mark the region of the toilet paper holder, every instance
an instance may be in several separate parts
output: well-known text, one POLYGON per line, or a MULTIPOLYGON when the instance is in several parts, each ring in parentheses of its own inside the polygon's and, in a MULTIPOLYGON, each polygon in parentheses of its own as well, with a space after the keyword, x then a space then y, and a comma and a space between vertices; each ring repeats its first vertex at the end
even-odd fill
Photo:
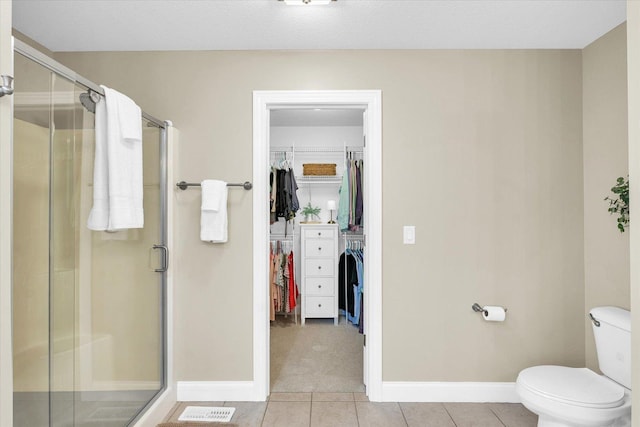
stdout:
MULTIPOLYGON (((481 313, 486 314, 485 311, 482 306, 479 305, 481 304, 475 303, 472 306, 473 311, 481 313)), ((505 313, 507 312, 507 308, 504 308, 505 313)))

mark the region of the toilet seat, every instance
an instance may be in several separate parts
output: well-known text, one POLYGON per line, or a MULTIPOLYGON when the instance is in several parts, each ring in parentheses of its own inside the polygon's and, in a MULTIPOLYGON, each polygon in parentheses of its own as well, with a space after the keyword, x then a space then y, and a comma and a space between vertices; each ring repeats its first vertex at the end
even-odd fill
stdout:
POLYGON ((586 368, 574 368, 547 365, 528 368, 520 372, 517 382, 522 387, 533 393, 558 402, 575 406, 598 409, 615 408, 624 404, 625 393, 622 387, 586 368))

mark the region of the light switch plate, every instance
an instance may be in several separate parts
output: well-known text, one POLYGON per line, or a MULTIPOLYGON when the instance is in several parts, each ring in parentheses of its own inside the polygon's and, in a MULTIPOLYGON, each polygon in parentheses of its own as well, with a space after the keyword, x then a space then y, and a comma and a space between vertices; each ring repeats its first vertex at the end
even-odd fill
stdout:
POLYGON ((403 243, 406 244, 415 244, 416 240, 416 233, 415 226, 404 226, 403 229, 403 243))

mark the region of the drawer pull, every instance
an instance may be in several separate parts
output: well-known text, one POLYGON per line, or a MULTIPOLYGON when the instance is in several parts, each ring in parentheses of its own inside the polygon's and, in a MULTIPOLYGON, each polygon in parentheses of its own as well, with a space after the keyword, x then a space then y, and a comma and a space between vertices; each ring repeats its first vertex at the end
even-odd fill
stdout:
POLYGON ((318 251, 321 251, 322 249, 322 247, 318 247, 318 251))
POLYGON ((322 305, 320 304, 318 304, 319 309, 322 305))
POLYGON ((321 270, 322 267, 320 266, 318 266, 318 270, 321 270))
POLYGON ((323 285, 318 285, 319 290, 322 286, 323 285))
POLYGON ((318 232, 318 236, 321 236, 321 232, 318 232))

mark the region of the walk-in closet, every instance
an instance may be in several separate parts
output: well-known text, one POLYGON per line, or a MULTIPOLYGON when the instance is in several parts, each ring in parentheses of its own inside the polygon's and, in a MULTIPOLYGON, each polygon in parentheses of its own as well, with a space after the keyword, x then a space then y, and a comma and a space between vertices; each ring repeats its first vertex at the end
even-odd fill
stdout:
POLYGON ((363 295, 366 290, 364 262, 366 215, 363 201, 365 140, 362 109, 288 108, 270 110, 270 157, 269 195, 270 203, 269 307, 270 319, 270 392, 365 392, 363 372, 364 317, 363 295))

